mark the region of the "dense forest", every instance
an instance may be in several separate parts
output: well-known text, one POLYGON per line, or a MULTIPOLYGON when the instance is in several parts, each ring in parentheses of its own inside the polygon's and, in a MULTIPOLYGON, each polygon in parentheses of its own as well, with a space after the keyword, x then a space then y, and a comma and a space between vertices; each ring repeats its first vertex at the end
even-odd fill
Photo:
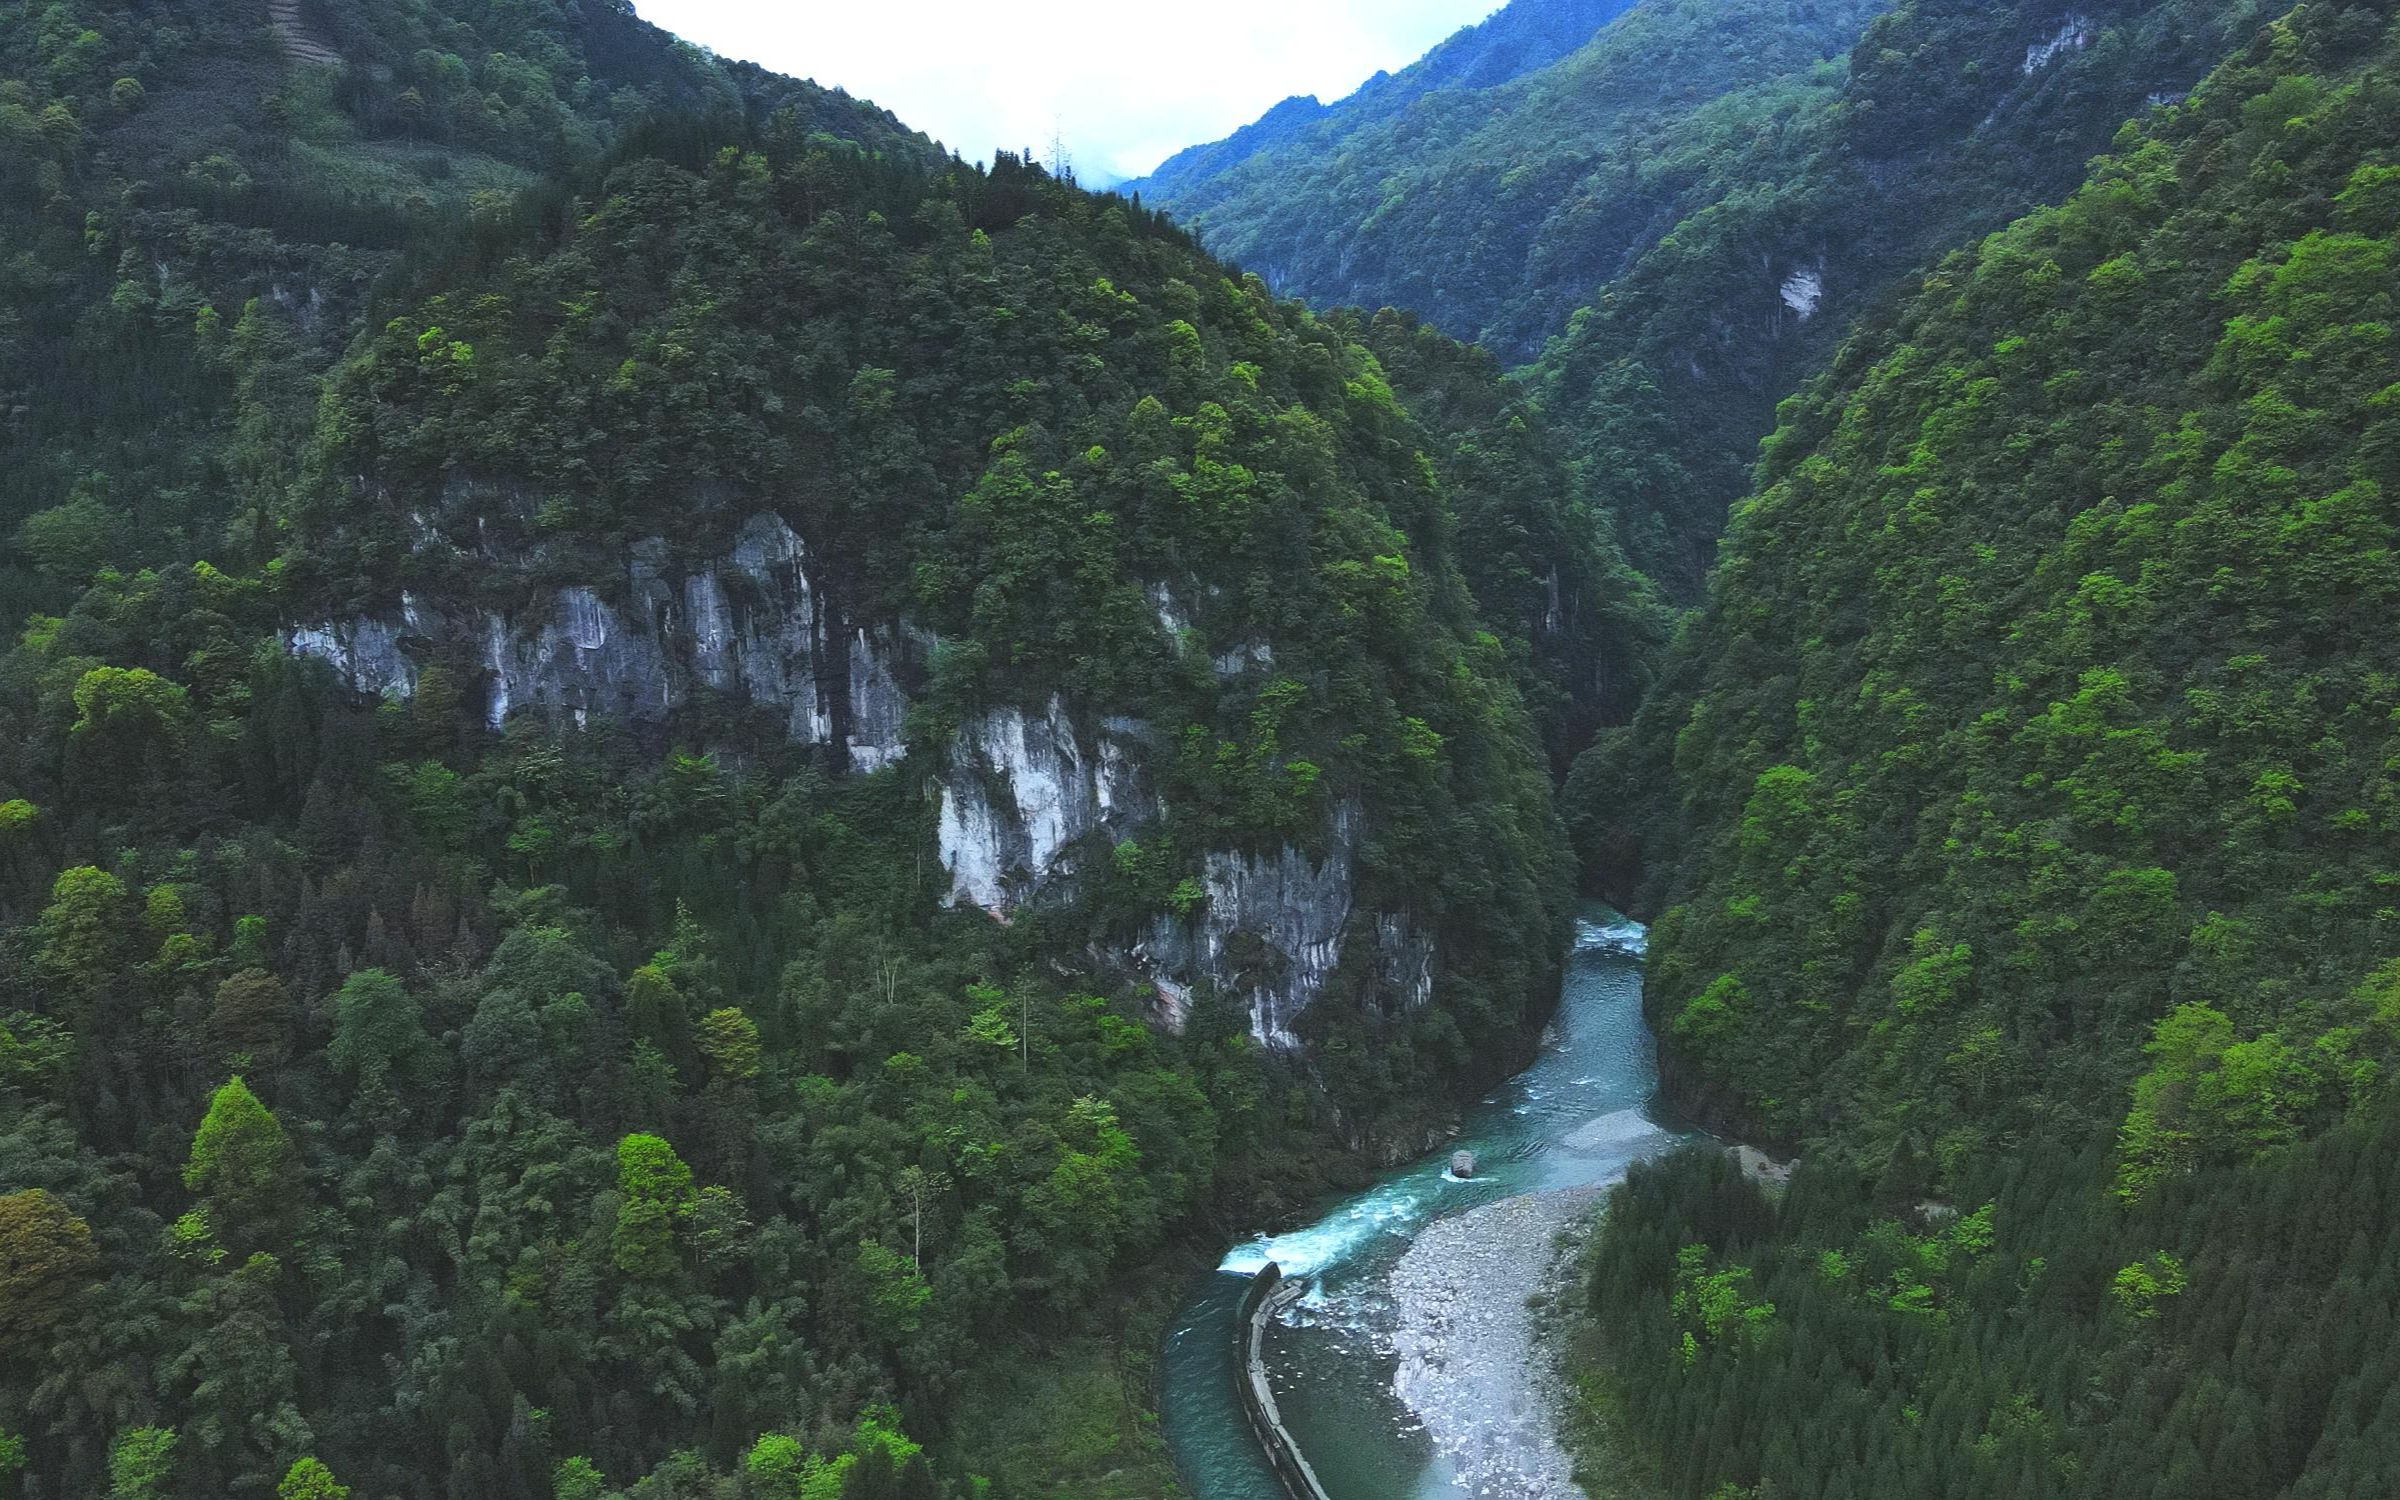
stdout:
POLYGON ((2400 669, 2387 642, 2400 462, 2400 34, 2391 0, 2011 0, 1521 0, 1335 105, 1302 99, 1105 197, 1008 153, 971 165, 868 103, 690 47, 608 0, 43 0, 0 17, 0 844, 0 1498, 336 1500, 1145 1500, 1179 1488, 1152 1408, 1178 1287, 1226 1242, 1441 1141, 1461 1105, 1531 1057, 1558 997, 1576 886, 1652 920, 1646 994, 1674 1107, 1798 1165, 1787 1182, 1698 1149, 1637 1168, 1607 1199, 1564 1319, 1581 1421, 1618 1488, 1696 1498, 2388 1495, 2400 1466, 2400 899, 2400 669))
POLYGON ((843 96, 702 55, 603 1, 344 0, 258 8, 60 1, 0 18, 0 194, 22 224, 0 309, 4 387, 0 799, 0 1489, 25 1497, 1158 1495, 1175 1485, 1148 1416, 1150 1364, 1185 1232, 1227 1214, 1256 1222, 1440 1128, 1452 1101, 1521 1059, 1555 997, 1570 880, 1550 774, 1640 691, 1659 609, 1558 475, 1559 449, 1487 359, 1402 320, 1320 319, 1227 272, 1155 216, 1005 157, 974 168, 843 96), (506 697, 516 662, 422 620, 492 620, 604 664, 591 620, 635 617, 625 578, 747 553, 759 526, 791 538, 830 638, 903 642, 891 756, 865 761, 755 694, 701 688, 612 714, 506 697), (962 899, 936 839, 978 734, 1045 708, 1155 811, 1049 852, 1061 877, 998 919, 962 899), (1262 1017, 1301 955, 1275 919, 1210 914, 1253 869, 1336 888, 1312 1004, 1262 1017), (1134 960, 1198 931, 1232 946, 1176 1005, 1134 960), (412 621, 382 694, 360 691, 348 642, 388 610, 412 621))
POLYGON ((59 0, 0 12, 0 189, 12 230, 0 293, 0 411, 0 618, 63 609, 95 566, 137 567, 217 546, 226 523, 265 506, 310 412, 304 388, 340 356, 381 290, 405 280, 407 268, 501 231, 521 194, 592 162, 656 114, 750 119, 796 137, 828 132, 882 154, 934 159, 934 148, 881 112, 819 89, 702 56, 607 0, 498 4, 411 0, 308 0, 290 37, 274 30, 264 3, 59 0), (310 64, 310 50, 337 47, 350 63, 310 64))
POLYGON ((2263 0, 2129 0, 2073 5, 1955 0, 1658 0, 1633 8, 1556 61, 1492 85, 1471 77, 1404 95, 1372 86, 1288 137, 1131 186, 1279 290, 1323 302, 1394 303, 1519 365, 1577 460, 1579 490, 1618 524, 1632 557, 1675 597, 1692 598, 1777 405, 1824 365, 1853 321, 1952 248, 2070 190, 2125 118, 2182 93, 2279 6, 2263 0))
POLYGON ((1945 262, 1784 412, 1709 591, 1638 722, 1579 768, 1575 796, 1594 866, 1655 911, 1649 996, 1681 1097, 1716 1125, 1799 1150, 1799 1176, 1779 1198, 1700 1157, 1641 1172, 1613 1201, 1590 1273, 1601 1403, 1652 1452, 1678 1495, 2371 1495, 2391 1492, 2400 1254, 2390 1069, 2400 1058, 2400 949, 2394 948, 2395 674, 2387 631, 2400 365, 2390 331, 2400 238, 2400 44, 2388 3, 2314 3, 2267 27, 2186 101, 2127 128, 2078 193, 1945 262))
POLYGON ((1517 363, 1527 359, 1675 217, 1694 149, 1728 156, 1737 149, 1724 133, 1780 119, 1779 91, 1814 80, 1820 87, 1883 0, 1832 0, 1828 3, 1588 5, 1566 0, 1519 0, 1467 37, 1541 22, 1553 46, 1512 55, 1509 69, 1441 70, 1438 52, 1408 71, 1367 86, 1281 138, 1198 149, 1126 187, 1171 213, 1217 251, 1310 301, 1402 306, 1517 363))

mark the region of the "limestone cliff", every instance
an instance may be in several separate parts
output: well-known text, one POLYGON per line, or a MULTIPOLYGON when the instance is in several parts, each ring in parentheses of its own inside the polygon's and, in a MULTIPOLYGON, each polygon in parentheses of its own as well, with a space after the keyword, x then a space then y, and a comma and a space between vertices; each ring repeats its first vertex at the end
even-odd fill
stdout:
POLYGON ((776 712, 792 740, 835 747, 851 769, 876 770, 900 760, 906 700, 896 670, 909 644, 892 631, 845 626, 810 579, 806 545, 781 518, 764 513, 745 521, 723 557, 679 565, 665 537, 643 538, 629 548, 621 573, 540 592, 520 607, 440 608, 404 591, 397 609, 304 626, 290 633, 292 650, 326 660, 355 691, 405 698, 413 693, 420 669, 437 659, 467 658, 483 672, 486 723, 498 730, 515 710, 533 710, 553 719, 663 721, 702 694, 717 694, 776 712))
MULTIPOLYGON (((1078 882, 1109 878, 1108 853, 1117 841, 1160 823, 1169 811, 1152 768, 1163 738, 1139 719, 1080 714, 1055 695, 1038 710, 994 706, 910 758, 907 683, 922 682, 935 638, 902 622, 852 625, 813 575, 806 542, 779 516, 763 512, 743 522, 722 555, 689 560, 661 536, 635 541, 610 576, 534 591, 526 604, 438 607, 407 591, 393 608, 293 627, 286 638, 293 652, 325 661, 353 691, 406 700, 433 663, 456 662, 480 673, 483 719, 496 732, 516 713, 582 727, 603 719, 660 726, 708 696, 770 712, 792 742, 824 746, 840 766, 864 774, 909 764, 936 808, 936 850, 951 882, 948 901, 1006 918, 1029 903, 1074 892, 1078 882)), ((1296 848, 1209 851, 1202 862, 1205 897, 1187 916, 1160 915, 1140 940, 1099 957, 1154 989, 1160 1021, 1180 1028, 1195 993, 1211 986, 1244 999, 1255 1039, 1280 1052, 1301 1049, 1294 1023, 1345 971, 1384 1012, 1410 1010, 1432 998, 1436 948, 1409 913, 1361 901, 1359 860, 1366 816, 1354 801, 1336 807, 1319 854, 1296 848)), ((1265 641, 1239 640, 1212 656, 1213 670, 1226 678, 1273 662, 1265 641)), ((1193 634, 1189 619, 1163 586, 1158 591, 1160 628, 1183 650, 1193 634)), ((419 523, 419 551, 442 548, 436 527, 419 523)))

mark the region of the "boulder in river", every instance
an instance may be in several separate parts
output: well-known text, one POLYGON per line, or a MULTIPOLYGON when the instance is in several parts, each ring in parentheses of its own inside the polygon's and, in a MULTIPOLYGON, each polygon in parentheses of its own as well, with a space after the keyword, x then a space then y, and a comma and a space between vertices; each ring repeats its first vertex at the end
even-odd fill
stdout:
POLYGON ((1463 1179, 1473 1178, 1476 1170, 1477 1160, 1473 1151, 1460 1150, 1453 1153, 1450 1162, 1450 1171, 1453 1176, 1463 1179))

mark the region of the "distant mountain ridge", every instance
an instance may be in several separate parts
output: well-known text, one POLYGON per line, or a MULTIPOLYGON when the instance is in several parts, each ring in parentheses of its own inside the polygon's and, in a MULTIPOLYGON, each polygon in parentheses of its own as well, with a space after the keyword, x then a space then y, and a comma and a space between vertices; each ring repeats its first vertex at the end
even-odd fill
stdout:
POLYGON ((1348 96, 1327 105, 1312 95, 1292 96, 1224 139, 1185 148, 1148 175, 1121 185, 1124 192, 1167 198, 1232 169, 1260 153, 1292 141, 1311 125, 1329 121, 1335 138, 1432 92, 1489 90, 1554 63, 1587 43, 1596 32, 1632 8, 1637 0, 1521 0, 1454 34, 1399 73, 1379 72, 1348 96))
POLYGON ((1178 156, 1150 178, 1129 186, 1281 292, 1320 303, 1403 307, 1516 363, 1530 359, 1580 305, 1682 217, 1676 193, 1690 173, 1694 137, 1717 160, 1747 149, 1772 93, 1811 82, 1811 73, 1845 54, 1887 0, 1520 0, 1398 74, 1376 80, 1335 106, 1292 100, 1234 137, 1178 156), (1763 96, 1728 120, 1710 111, 1729 96, 1763 96))

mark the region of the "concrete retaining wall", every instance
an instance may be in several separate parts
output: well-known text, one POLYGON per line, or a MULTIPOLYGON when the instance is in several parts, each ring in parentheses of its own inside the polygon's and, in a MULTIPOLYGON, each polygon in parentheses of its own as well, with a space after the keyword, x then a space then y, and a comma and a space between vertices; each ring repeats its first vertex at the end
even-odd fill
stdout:
POLYGON ((1255 1276, 1237 1308, 1235 1378, 1240 1403, 1280 1482, 1293 1500, 1331 1500, 1281 1420, 1265 1366, 1263 1345, 1267 1323, 1283 1305, 1304 1293, 1304 1283, 1285 1281, 1278 1266, 1270 1262, 1255 1276))

